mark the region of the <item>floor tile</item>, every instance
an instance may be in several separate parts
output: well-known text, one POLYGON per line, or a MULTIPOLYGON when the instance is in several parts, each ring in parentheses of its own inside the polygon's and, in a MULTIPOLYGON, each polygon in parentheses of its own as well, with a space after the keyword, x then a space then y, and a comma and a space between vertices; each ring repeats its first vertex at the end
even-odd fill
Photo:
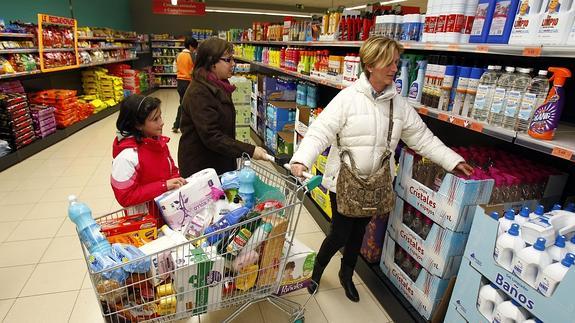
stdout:
POLYGON ((4 299, 15 298, 19 295, 22 289, 30 277, 33 271, 34 271, 35 265, 29 265, 25 266, 20 266, 12 267, 0 268, 0 286, 3 286, 0 289, 0 299, 4 299))
POLYGON ((50 243, 41 259, 41 263, 50 262, 55 262, 71 260, 83 260, 84 258, 81 245, 78 236, 67 236, 65 237, 55 237, 50 243))
POLYGON ((299 234, 317 232, 322 232, 320 227, 319 227, 315 221, 307 211, 303 207, 302 209, 299 218, 298 224, 296 229, 296 233, 301 233, 299 234))
POLYGON ((64 220, 63 217, 59 219, 43 219, 27 220, 21 221, 17 227, 13 231, 6 241, 19 241, 23 240, 36 239, 51 238, 55 236, 64 220))
POLYGON ((39 201, 40 203, 51 202, 61 202, 68 203, 68 195, 79 195, 83 189, 83 185, 79 186, 64 188, 53 188, 48 190, 42 197, 39 201))
POLYGON ((93 174, 91 178, 86 182, 86 187, 101 186, 106 185, 110 185, 110 174, 107 174, 107 176, 102 176, 98 173, 99 174, 93 174))
MULTIPOLYGON (((308 294, 306 295, 302 295, 286 297, 284 298, 297 303, 301 306, 304 306, 304 316, 306 322, 322 323, 326 323, 328 322, 326 318, 315 299, 308 294)), ((283 312, 269 302, 261 302, 260 306, 265 322, 272 322, 276 323, 285 322, 292 322, 289 315, 283 312)), ((289 307, 291 314, 295 314, 301 308, 293 307, 289 307)))
POLYGON ((46 191, 46 189, 33 189, 35 190, 30 190, 12 191, 1 200, 0 201, 0 205, 7 205, 30 204, 34 204, 38 202, 46 191))
POLYGON ((0 320, 2 323, 6 315, 12 306, 15 300, 16 299, 7 299, 5 300, 0 300, 0 320))
POLYGON ((102 316, 101 309, 95 294, 93 290, 82 290, 79 294, 72 312, 69 322, 72 323, 98 323, 105 322, 102 316))
POLYGON ((57 179, 51 186, 52 189, 71 188, 81 186, 85 184, 88 180, 91 177, 88 175, 82 175, 78 176, 65 176, 57 178, 57 179))
POLYGON ((344 323, 356 321, 361 318, 362 323, 378 323, 391 321, 389 317, 386 313, 382 312, 373 299, 369 296, 368 292, 364 286, 356 286, 360 296, 360 302, 356 303, 349 301, 345 295, 343 288, 340 288, 327 291, 321 291, 316 295, 316 299, 322 311, 330 323, 344 323))
MULTIPOLYGON (((101 157, 79 157, 81 158, 76 158, 71 164, 71 166, 98 166, 101 162, 103 158, 101 157)), ((89 147, 92 148, 94 147, 89 147)))
POLYGON ((32 177, 30 178, 24 179, 20 182, 16 188, 17 191, 33 190, 41 188, 47 188, 51 187, 53 183, 57 180, 57 177, 45 177, 41 179, 40 179, 32 177))
POLYGON ((21 293, 19 297, 51 293, 80 290, 84 276, 87 270, 86 263, 82 260, 75 260, 71 261, 54 263, 46 263, 38 264, 36 268, 21 293))
POLYGON ((16 300, 12 308, 6 317, 5 322, 34 323, 40 322, 45 323, 59 323, 68 321, 78 294, 77 290, 70 292, 60 293, 20 298, 16 300))
POLYGON ((11 242, 7 242, 0 244, 0 267, 4 267, 37 264, 50 243, 51 239, 37 239, 39 240, 34 240, 11 242))
POLYGON ((89 198, 106 198, 110 199, 114 198, 114 196, 111 185, 109 183, 108 185, 96 186, 85 187, 79 197, 82 198, 88 197, 89 198))
POLYGON ((55 236, 56 237, 60 237, 71 236, 78 237, 78 234, 76 230, 76 225, 67 217, 66 217, 57 232, 55 236))
POLYGON ((32 211, 27 214, 25 218, 27 220, 35 219, 58 218, 62 218, 67 216, 67 209, 68 205, 67 201, 57 201, 55 202, 41 202, 36 204, 32 210, 32 211))
POLYGON ((9 192, 14 191, 20 182, 19 180, 15 179, 10 179, 0 178, 0 192, 9 192))
MULTIPOLYGON (((265 322, 258 304, 254 304, 247 309, 238 316, 233 322, 236 323, 261 323, 265 322)), ((228 308, 217 311, 204 314, 200 315, 200 323, 219 323, 230 316, 236 309, 236 307, 228 308)))
POLYGON ((14 222, 5 222, 0 224, 0 242, 4 242, 12 233, 15 229, 21 223, 18 221, 14 222))
POLYGON ((0 222, 4 222, 19 221, 25 218, 33 209, 35 205, 33 204, 22 204, 18 205, 8 205, 0 206, 0 222))
POLYGON ((94 165, 88 166, 84 165, 76 166, 72 164, 67 170, 66 168, 65 174, 68 176, 77 176, 90 175, 90 176, 94 173, 97 168, 98 167, 94 165))
POLYGON ((86 274, 83 280, 82 287, 81 285, 81 290, 92 290, 94 289, 93 286, 90 276, 88 272, 86 272, 86 274))
POLYGON ((31 172, 30 177, 36 178, 55 177, 66 176, 66 167, 54 166, 45 166, 43 167, 31 172))

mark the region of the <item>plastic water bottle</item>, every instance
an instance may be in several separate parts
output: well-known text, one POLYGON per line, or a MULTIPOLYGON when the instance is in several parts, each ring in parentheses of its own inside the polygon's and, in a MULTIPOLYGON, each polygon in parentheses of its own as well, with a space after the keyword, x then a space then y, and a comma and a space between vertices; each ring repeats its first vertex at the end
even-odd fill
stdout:
POLYGON ((529 218, 531 219, 535 219, 539 218, 544 215, 545 211, 544 210, 544 206, 542 205, 538 205, 535 211, 529 214, 529 218))
POLYGON ((529 207, 523 207, 519 213, 515 218, 515 222, 521 226, 522 225, 530 220, 530 212, 529 207))
POLYGON ((566 247, 566 236, 562 235, 556 237, 554 245, 550 246, 547 250, 549 254, 553 261, 558 262, 562 260, 568 252, 567 248, 566 247))
POLYGON ((479 312, 490 322, 493 320, 494 311, 497 304, 503 303, 506 298, 504 293, 500 290, 498 286, 492 283, 490 283, 485 285, 480 288, 478 297, 477 302, 477 307, 479 312))
POLYGON ((524 241, 519 235, 519 225, 513 223, 508 231, 499 237, 498 237, 494 251, 494 258, 496 262, 509 272, 513 271, 513 264, 517 255, 527 246, 524 241))
POLYGON ((497 82, 492 101, 488 120, 489 124, 496 126, 502 126, 504 113, 504 105, 505 99, 507 92, 511 90, 512 85, 515 80, 516 76, 514 67, 506 67, 505 70, 507 72, 500 76, 497 82))
POLYGON ((521 322, 525 321, 530 315, 518 302, 514 300, 510 300, 499 304, 496 308, 494 312, 493 323, 521 322))
POLYGON ((472 112, 472 118, 479 121, 487 121, 489 114, 489 109, 490 109, 498 78, 498 74, 497 72, 501 66, 489 65, 487 71, 483 73, 480 79, 476 94, 472 112))
POLYGON ((526 133, 528 129, 535 110, 544 103, 548 93, 550 85, 547 76, 547 70, 540 70, 537 76, 533 79, 528 87, 526 92, 523 97, 518 114, 516 131, 526 133))
POLYGON ((239 181, 239 188, 238 193, 244 202, 244 206, 250 209, 254 207, 255 203, 255 195, 254 184, 256 179, 256 175, 255 171, 251 167, 251 161, 246 160, 242 168, 239 173, 238 177, 239 181))
POLYGON ((510 229, 512 224, 515 223, 515 214, 513 210, 514 209, 509 209, 504 213, 504 217, 501 218, 497 221, 499 221, 498 232, 498 236, 499 236, 506 232, 510 229))
POLYGON ((69 202, 68 213, 70 220, 76 224, 76 228, 82 242, 91 255, 96 252, 106 253, 111 251, 111 245, 101 232, 101 227, 96 223, 92 217, 92 213, 89 207, 84 203, 77 201, 77 197, 71 194, 68 198, 69 202))
MULTIPOLYGON (((207 227, 204 232, 204 235, 208 235, 213 232, 223 229, 236 224, 240 221, 240 219, 246 215, 251 209, 244 206, 230 212, 219 221, 207 227)), ((225 233, 221 233, 219 234, 212 235, 207 238, 207 242, 212 246, 224 237, 225 233)))
POLYGON ((573 263, 575 259, 575 255, 571 253, 568 253, 561 262, 558 262, 547 266, 543 271, 540 278, 538 279, 537 290, 546 297, 550 297, 553 293, 557 286, 562 280, 573 263))
POLYGON ((552 260, 549 254, 545 250, 545 246, 546 240, 543 238, 538 238, 535 244, 520 251, 516 256, 513 267, 513 273, 536 290, 537 286, 536 283, 539 276, 542 272, 544 268, 551 264, 552 260))
POLYGON ((479 85, 480 79, 483 73, 483 69, 474 67, 471 71, 468 82, 464 101, 462 110, 461 115, 465 117, 471 117, 472 115, 473 107, 475 102, 477 91, 479 85))
POLYGON ((516 126, 517 122, 517 116, 519 112, 519 108, 522 101, 523 95, 527 90, 532 80, 530 74, 532 69, 526 68, 518 68, 516 78, 506 96, 504 108, 504 112, 503 127, 507 129, 514 130, 516 126))

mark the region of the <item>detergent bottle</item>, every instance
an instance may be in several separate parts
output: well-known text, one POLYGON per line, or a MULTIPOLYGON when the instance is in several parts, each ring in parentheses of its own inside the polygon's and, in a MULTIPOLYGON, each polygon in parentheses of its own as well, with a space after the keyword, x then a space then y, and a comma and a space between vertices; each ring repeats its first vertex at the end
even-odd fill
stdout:
POLYGON ((395 83, 398 94, 399 94, 403 97, 407 97, 409 88, 408 86, 409 84, 409 76, 408 67, 409 59, 401 59, 401 64, 400 73, 396 78, 395 83))
POLYGON ((512 31, 509 40, 508 44, 533 44, 538 32, 542 17, 542 8, 543 0, 521 0, 517 9, 512 31))
POLYGON ((542 17, 538 32, 537 39, 542 45, 560 45, 565 43, 571 31, 575 15, 575 9, 574 5, 575 1, 571 0, 546 0, 545 5, 545 10, 542 17))
POLYGON ((507 44, 511 33, 515 16, 517 9, 518 4, 519 0, 496 0, 495 7, 491 25, 489 31, 488 37, 486 42, 490 43, 494 43, 507 44))
POLYGON ((535 112, 527 133, 533 138, 547 140, 552 140, 555 134, 555 131, 558 125, 562 110, 565 103, 565 93, 563 87, 567 78, 571 78, 571 73, 568 68, 550 67, 548 70, 553 73, 553 76, 549 79, 553 81, 553 85, 543 105, 537 108, 535 112))
POLYGON ((417 79, 410 85, 408 96, 409 96, 408 101, 413 104, 417 104, 421 102, 422 89, 427 62, 428 61, 422 60, 417 62, 418 70, 417 79))

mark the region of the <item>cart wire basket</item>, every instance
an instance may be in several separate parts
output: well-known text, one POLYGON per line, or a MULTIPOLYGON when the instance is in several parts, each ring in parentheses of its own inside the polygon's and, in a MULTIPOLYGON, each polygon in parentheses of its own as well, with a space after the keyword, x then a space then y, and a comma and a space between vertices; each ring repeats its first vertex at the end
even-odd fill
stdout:
MULTIPOLYGON (((296 231, 303 200, 308 188, 293 177, 277 173, 269 163, 252 162, 251 164, 260 181, 285 194, 285 199, 279 203, 268 203, 264 200, 256 201, 256 205, 263 202, 264 208, 259 212, 252 211, 248 217, 236 224, 189 240, 152 254, 148 254, 96 272, 90 269, 90 253, 82 246, 89 270, 89 275, 106 322, 166 322, 183 319, 222 309, 233 307, 237 308, 225 322, 230 322, 249 307, 260 302, 269 302, 287 315, 292 322, 303 322, 305 305, 313 295, 302 305, 277 296, 296 231), (239 234, 247 231, 253 233, 246 243, 240 250, 229 247, 239 234)), ((125 217, 124 209, 94 219, 100 224, 125 217)), ((304 284, 314 283, 309 279, 304 284)))

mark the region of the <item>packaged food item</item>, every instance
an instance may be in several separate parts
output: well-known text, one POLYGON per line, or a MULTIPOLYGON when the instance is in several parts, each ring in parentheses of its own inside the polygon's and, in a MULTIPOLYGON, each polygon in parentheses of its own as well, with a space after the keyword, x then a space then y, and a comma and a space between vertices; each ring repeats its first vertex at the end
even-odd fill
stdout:
POLYGON ((135 215, 133 216, 127 216, 107 221, 101 223, 102 228, 101 231, 106 237, 110 243, 125 243, 130 244, 136 247, 139 247, 157 238, 158 234, 157 228, 158 220, 152 215, 135 215))

